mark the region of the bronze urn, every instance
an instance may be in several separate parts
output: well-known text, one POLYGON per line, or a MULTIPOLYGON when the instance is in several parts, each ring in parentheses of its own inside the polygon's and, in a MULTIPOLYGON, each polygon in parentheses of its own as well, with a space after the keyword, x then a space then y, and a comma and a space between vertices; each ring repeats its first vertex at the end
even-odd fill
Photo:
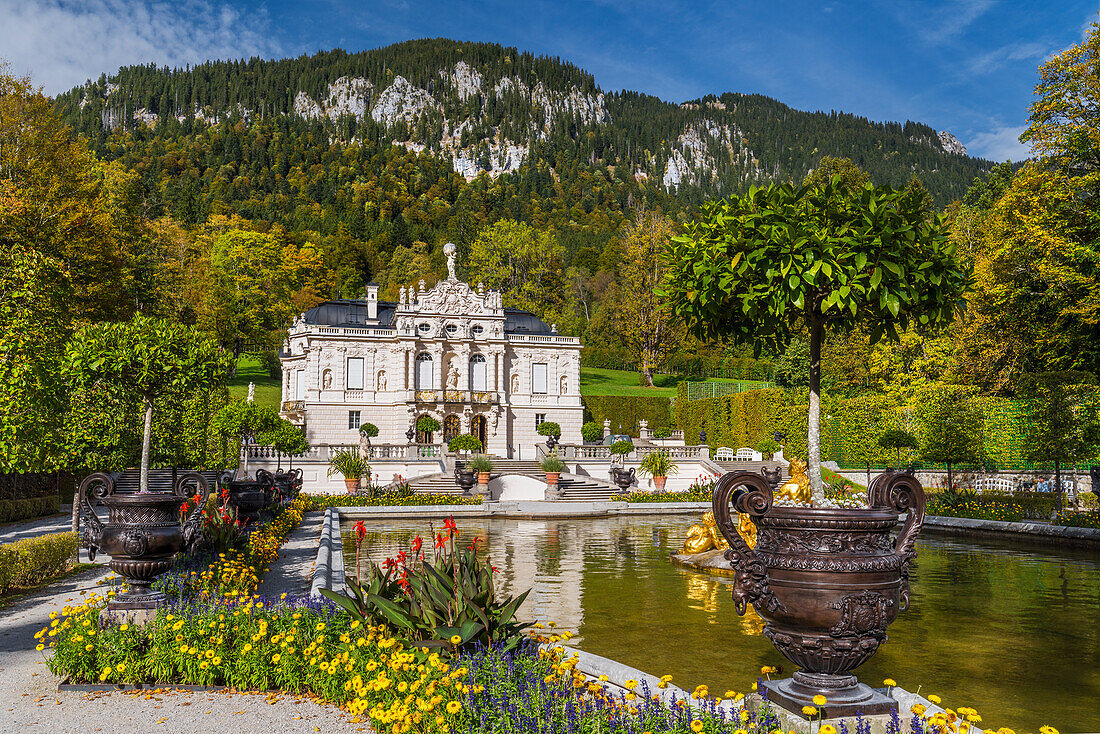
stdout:
POLYGON ((870 658, 887 638, 886 629, 909 604, 909 568, 916 556, 914 545, 924 520, 925 500, 922 487, 912 475, 889 472, 879 475, 868 490, 868 509, 844 509, 773 506, 772 486, 762 475, 744 471, 727 473, 716 482, 712 505, 718 527, 731 546, 724 555, 736 571, 733 596, 738 615, 745 615, 749 603, 766 622, 763 632, 786 659, 801 667, 790 679, 762 683, 768 700, 797 713, 818 694, 828 699, 821 712, 824 718, 857 714, 872 715, 898 710, 895 700, 858 682, 851 672, 870 658), (748 514, 757 526, 757 545, 752 549, 738 533, 736 517, 731 517, 731 501, 735 511, 748 514), (896 540, 891 535, 903 511, 909 515, 896 540))
POLYGON ((125 579, 130 587, 129 591, 113 598, 108 604, 108 610, 152 609, 163 604, 167 599, 163 593, 150 589, 155 578, 173 568, 176 553, 193 545, 201 535, 201 516, 209 491, 207 480, 195 471, 180 474, 171 491, 135 492, 116 492, 115 479, 104 473, 91 474, 80 484, 78 497, 80 520, 83 527, 80 544, 87 549, 93 561, 97 553, 104 552, 112 556, 108 566, 125 579), (197 505, 184 520, 180 517, 182 504, 197 495, 197 505), (105 525, 93 509, 97 503, 108 508, 108 519, 105 525))

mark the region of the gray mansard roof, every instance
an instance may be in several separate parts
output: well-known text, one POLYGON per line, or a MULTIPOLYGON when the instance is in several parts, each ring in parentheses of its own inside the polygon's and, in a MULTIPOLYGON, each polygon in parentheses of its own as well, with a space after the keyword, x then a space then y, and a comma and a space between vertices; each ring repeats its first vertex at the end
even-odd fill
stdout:
MULTIPOLYGON (((378 302, 378 324, 369 324, 367 317, 367 302, 359 300, 334 300, 321 303, 305 313, 305 323, 313 325, 338 326, 345 327, 370 326, 377 328, 391 328, 397 304, 392 302, 378 302)), ((523 334, 552 334, 550 327, 535 315, 527 311, 513 308, 505 308, 505 332, 523 334)))

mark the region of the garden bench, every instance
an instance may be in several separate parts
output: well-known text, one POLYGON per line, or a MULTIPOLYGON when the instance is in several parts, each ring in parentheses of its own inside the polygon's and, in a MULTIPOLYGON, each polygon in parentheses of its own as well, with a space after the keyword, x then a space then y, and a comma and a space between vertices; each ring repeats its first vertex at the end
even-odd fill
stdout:
POLYGON ((736 461, 762 461, 762 454, 753 450, 752 448, 742 447, 737 450, 735 458, 736 461))
POLYGON ((1012 480, 1001 478, 988 477, 977 480, 974 485, 975 491, 980 494, 986 491, 1013 492, 1017 490, 1016 483, 1012 480))
POLYGON ((719 447, 716 451, 714 459, 720 461, 724 460, 731 461, 735 460, 735 452, 730 447, 719 447))

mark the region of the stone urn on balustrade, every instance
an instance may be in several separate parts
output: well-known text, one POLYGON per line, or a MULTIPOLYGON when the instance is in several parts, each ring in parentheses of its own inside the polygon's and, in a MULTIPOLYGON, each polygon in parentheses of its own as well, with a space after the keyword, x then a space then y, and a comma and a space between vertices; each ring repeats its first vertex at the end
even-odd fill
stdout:
POLYGON ((731 547, 724 555, 736 572, 733 597, 738 615, 745 615, 750 604, 765 622, 764 633, 784 657, 801 668, 788 679, 762 683, 769 701, 798 714, 818 694, 828 699, 821 711, 823 717, 882 714, 897 710, 897 701, 858 682, 852 671, 869 659, 887 639, 887 628, 910 603, 909 569, 916 556, 914 545, 924 519, 925 499, 922 487, 912 475, 889 472, 880 475, 869 487, 867 509, 773 506, 772 485, 760 474, 741 471, 724 474, 716 484, 713 499, 714 518, 731 547), (749 515, 757 527, 757 544, 751 548, 737 531, 737 515, 731 515, 731 510, 749 515), (892 535, 903 512, 909 515, 895 540, 892 535))
POLYGON ((209 491, 208 481, 195 471, 180 474, 170 491, 116 492, 116 481, 108 474, 96 473, 89 476, 80 484, 78 497, 80 521, 82 526, 81 545, 88 550, 91 559, 101 552, 111 555, 109 567, 128 582, 129 590, 108 601, 108 611, 151 610, 166 603, 167 597, 161 592, 152 590, 151 584, 158 576, 172 569, 177 552, 192 547, 201 536, 202 513, 209 491), (97 503, 108 509, 107 523, 102 522, 94 510, 97 503), (185 501, 195 500, 195 506, 185 518, 181 518, 181 509, 185 501))

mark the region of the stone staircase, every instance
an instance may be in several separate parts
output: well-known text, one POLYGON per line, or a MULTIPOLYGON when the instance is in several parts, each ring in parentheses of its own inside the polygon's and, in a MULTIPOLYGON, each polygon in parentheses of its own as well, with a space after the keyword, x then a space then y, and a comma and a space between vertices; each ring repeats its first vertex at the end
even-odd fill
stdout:
MULTIPOLYGON (((563 473, 559 480, 560 501, 579 501, 584 502, 607 501, 613 493, 618 491, 617 487, 611 483, 594 478, 563 473)), ((437 494, 458 495, 462 490, 456 485, 452 474, 433 474, 411 480, 410 485, 415 492, 423 494, 437 494)), ((509 474, 526 476, 545 482, 545 475, 538 461, 523 460, 494 459, 492 475, 509 474)))

